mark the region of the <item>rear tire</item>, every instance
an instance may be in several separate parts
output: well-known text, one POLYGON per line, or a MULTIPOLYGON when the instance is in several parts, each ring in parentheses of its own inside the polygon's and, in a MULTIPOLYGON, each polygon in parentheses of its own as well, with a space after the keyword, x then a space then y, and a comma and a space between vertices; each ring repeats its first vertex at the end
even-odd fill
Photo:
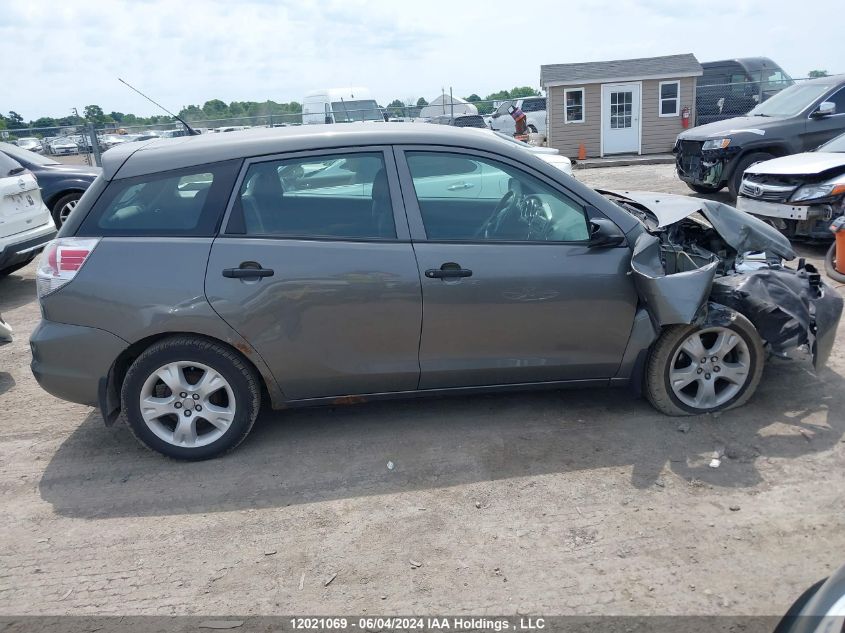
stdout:
POLYGON ((51 213, 55 224, 60 229, 69 214, 82 196, 82 192, 73 192, 59 198, 53 206, 51 213))
POLYGON ((138 440, 151 449, 171 458, 183 460, 203 460, 218 456, 234 448, 244 440, 253 426, 260 407, 260 383, 252 367, 235 351, 211 340, 189 336, 177 336, 154 343, 136 359, 128 370, 121 391, 122 410, 132 432, 138 440))
POLYGON ((723 326, 676 325, 666 329, 652 348, 646 367, 646 394, 652 405, 662 413, 673 416, 684 416, 716 412, 741 406, 747 402, 756 390, 762 375, 764 356, 763 344, 755 328, 747 318, 738 312, 731 311, 730 323, 723 326))
POLYGON ((747 168, 757 163, 772 159, 774 155, 764 152, 753 152, 740 158, 728 184, 729 191, 733 199, 738 198, 738 193, 744 172, 747 168))

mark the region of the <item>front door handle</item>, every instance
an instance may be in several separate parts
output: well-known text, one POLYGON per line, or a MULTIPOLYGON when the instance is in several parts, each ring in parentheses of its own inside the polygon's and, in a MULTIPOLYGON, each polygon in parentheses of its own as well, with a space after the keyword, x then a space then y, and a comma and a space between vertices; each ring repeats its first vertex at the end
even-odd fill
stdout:
POLYGON ((274 276, 274 270, 264 268, 253 262, 245 262, 241 267, 224 269, 222 272, 223 277, 229 278, 246 279, 269 277, 274 276))
POLYGON ((457 183, 447 187, 447 191, 452 191, 465 190, 473 188, 475 184, 463 182, 461 183, 457 183))
POLYGON ((449 262, 442 265, 440 269, 427 269, 424 274, 428 278, 438 279, 459 278, 464 278, 472 276, 472 270, 462 268, 457 264, 449 262))

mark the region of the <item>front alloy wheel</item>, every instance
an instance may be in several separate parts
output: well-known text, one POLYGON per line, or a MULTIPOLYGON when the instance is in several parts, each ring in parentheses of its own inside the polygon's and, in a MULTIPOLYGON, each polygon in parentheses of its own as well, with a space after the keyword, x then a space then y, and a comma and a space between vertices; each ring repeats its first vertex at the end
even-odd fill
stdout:
POLYGON ((133 434, 149 448, 176 459, 199 460, 214 457, 234 448, 247 436, 257 416, 260 403, 260 387, 254 368, 236 351, 213 340, 189 336, 175 336, 154 343, 133 362, 124 379, 121 395, 122 409, 133 434))
POLYGON ((674 395, 687 406, 698 409, 709 409, 726 404, 738 394, 750 378, 750 353, 747 345, 737 333, 725 327, 713 327, 693 332, 681 343, 669 368, 669 381, 674 395))
POLYGON ((725 308, 729 318, 719 325, 677 325, 666 328, 652 348, 646 369, 645 386, 648 398, 655 408, 669 415, 687 415, 714 412, 740 406, 750 398, 759 384, 763 367, 763 344, 753 324, 742 314, 725 308))

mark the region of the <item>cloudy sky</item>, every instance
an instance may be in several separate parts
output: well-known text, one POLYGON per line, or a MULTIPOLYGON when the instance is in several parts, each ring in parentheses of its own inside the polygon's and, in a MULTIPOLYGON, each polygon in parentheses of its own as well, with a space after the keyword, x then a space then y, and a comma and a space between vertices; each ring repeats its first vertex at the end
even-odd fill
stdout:
POLYGON ((451 85, 457 95, 485 94, 519 85, 538 86, 540 64, 616 59, 693 52, 700 61, 756 55, 770 56, 794 77, 804 76, 811 68, 845 73, 845 43, 838 18, 841 0, 818 0, 800 5, 782 0, 709 0, 705 3, 676 0, 499 1, 409 0, 297 0, 144 0, 97 2, 1 1, 0 35, 0 111, 17 110, 26 120, 67 114, 73 108, 98 103, 104 110, 149 115, 156 109, 117 81, 120 76, 174 110, 211 99, 301 101, 305 92, 319 87, 368 86, 380 102, 423 96, 429 100, 451 85), (799 18, 800 6, 807 6, 807 18, 799 18))

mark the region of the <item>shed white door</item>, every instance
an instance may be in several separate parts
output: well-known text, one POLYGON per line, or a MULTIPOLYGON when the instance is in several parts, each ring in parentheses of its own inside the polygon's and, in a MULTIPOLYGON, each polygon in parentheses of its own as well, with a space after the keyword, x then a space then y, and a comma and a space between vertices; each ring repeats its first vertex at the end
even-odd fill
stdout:
POLYGON ((627 153, 640 153, 640 83, 627 83, 625 84, 602 84, 602 154, 627 153))

